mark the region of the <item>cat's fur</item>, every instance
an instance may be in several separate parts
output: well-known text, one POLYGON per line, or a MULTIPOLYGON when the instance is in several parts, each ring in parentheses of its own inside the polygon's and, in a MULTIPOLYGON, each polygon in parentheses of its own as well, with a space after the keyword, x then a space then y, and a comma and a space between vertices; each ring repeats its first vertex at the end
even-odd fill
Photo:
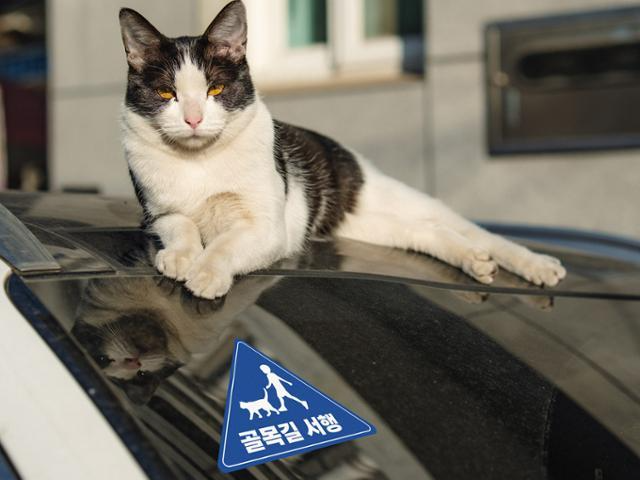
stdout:
POLYGON ((239 404, 240 408, 248 411, 250 415, 249 420, 253 420, 254 415, 256 415, 260 418, 263 418, 259 410, 264 410, 268 417, 270 417, 272 412, 279 414, 280 412, 274 407, 270 403, 268 397, 268 393, 266 389, 267 388, 263 388, 264 394, 263 398, 256 400, 248 402, 240 401, 239 404))
POLYGON ((139 14, 126 8, 119 13, 129 68, 127 94, 123 111, 124 147, 136 193, 145 210, 147 226, 162 239, 164 247, 154 260, 158 270, 168 277, 186 281, 186 286, 197 295, 211 299, 225 294, 231 286, 234 276, 262 268, 303 248, 307 238, 335 235, 366 242, 420 251, 458 267, 481 283, 492 283, 499 265, 538 285, 555 286, 565 275, 565 269, 552 257, 540 255, 482 229, 451 211, 438 201, 379 172, 363 158, 322 135, 274 120, 254 89, 245 56, 247 29, 245 8, 240 0, 229 3, 200 37, 166 38, 139 14), (175 99, 167 100, 160 97, 157 89, 174 91, 175 99), (209 88, 224 84, 224 91, 218 96, 208 96, 209 88))

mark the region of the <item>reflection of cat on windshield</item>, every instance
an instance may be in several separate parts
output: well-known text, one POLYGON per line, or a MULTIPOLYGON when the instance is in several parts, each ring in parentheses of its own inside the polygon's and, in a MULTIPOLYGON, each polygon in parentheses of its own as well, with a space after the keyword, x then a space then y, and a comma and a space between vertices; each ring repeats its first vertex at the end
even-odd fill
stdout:
POLYGON ((262 291, 273 283, 273 279, 262 277, 247 277, 239 281, 236 287, 221 301, 203 301, 192 296, 177 283, 155 277, 123 277, 89 281, 81 300, 72 332, 109 378, 124 389, 128 396, 137 403, 144 403, 149 399, 160 383, 182 365, 187 363, 194 354, 210 350, 217 342, 225 329, 237 315, 255 302, 262 291))

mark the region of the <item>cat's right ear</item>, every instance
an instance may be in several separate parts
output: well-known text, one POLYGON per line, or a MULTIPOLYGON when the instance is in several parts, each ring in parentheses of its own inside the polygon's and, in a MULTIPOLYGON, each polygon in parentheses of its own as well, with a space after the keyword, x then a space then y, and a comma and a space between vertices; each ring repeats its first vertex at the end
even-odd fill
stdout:
POLYGON ((163 36, 156 28, 141 15, 132 9, 124 8, 120 10, 119 17, 123 42, 127 58, 127 62, 134 70, 139 71, 143 68, 148 59, 158 52, 163 36))
POLYGON ((247 19, 246 8, 241 0, 233 0, 224 7, 206 30, 202 37, 208 42, 208 49, 205 51, 208 56, 215 56, 228 58, 234 62, 238 62, 245 58, 247 39, 247 19))

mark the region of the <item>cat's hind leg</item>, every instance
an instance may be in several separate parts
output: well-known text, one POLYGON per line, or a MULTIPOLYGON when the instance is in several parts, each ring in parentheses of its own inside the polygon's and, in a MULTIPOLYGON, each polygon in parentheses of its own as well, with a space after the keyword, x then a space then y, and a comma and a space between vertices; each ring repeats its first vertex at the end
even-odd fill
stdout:
POLYGON ((566 270, 557 258, 550 256, 533 252, 527 248, 498 235, 492 233, 460 217, 453 224, 453 228, 476 244, 487 250, 498 264, 503 268, 539 286, 556 286, 566 275, 566 270))
POLYGON ((356 212, 349 214, 338 230, 338 235, 378 244, 418 250, 461 268, 475 278, 475 274, 468 272, 469 257, 475 257, 469 251, 480 252, 480 258, 489 257, 501 267, 514 273, 539 286, 556 286, 566 275, 566 271, 556 258, 535 253, 524 247, 485 230, 464 218, 439 201, 396 180, 383 174, 364 160, 360 159, 365 181, 359 196, 356 212), (372 228, 371 232, 366 232, 365 228, 372 228))
POLYGON ((489 284, 493 282, 494 277, 497 272, 497 266, 488 252, 446 225, 426 220, 407 221, 395 215, 379 212, 348 214, 336 232, 336 236, 386 246, 412 250, 428 254, 460 269, 481 283, 489 284))

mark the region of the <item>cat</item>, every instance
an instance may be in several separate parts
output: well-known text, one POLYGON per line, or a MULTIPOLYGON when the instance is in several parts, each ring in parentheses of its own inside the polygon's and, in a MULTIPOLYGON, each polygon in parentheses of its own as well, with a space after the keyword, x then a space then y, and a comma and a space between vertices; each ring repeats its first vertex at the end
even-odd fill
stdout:
POLYGON ((264 393, 264 397, 258 400, 247 402, 240 401, 239 404, 240 408, 248 411, 250 415, 249 420, 253 420, 254 414, 258 416, 259 418, 263 418, 259 410, 263 410, 267 413, 267 417, 271 417, 271 412, 280 413, 276 408, 271 405, 268 399, 268 393, 266 389, 267 388, 263 388, 264 393))
MULTIPOLYGON (((280 280, 276 277, 249 276, 241 279, 231 293, 225 297, 214 301, 197 299, 173 280, 161 277, 160 281, 152 276, 128 277, 93 279, 88 281, 75 314, 74 324, 71 332, 108 378, 125 392, 131 401, 137 404, 146 404, 160 384, 195 356, 211 352, 212 348, 225 338, 226 333, 242 312, 253 305, 261 294, 280 280)), ((148 251, 135 260, 141 264, 148 262, 147 256, 155 256, 157 249, 150 247, 148 251)))
POLYGON ((555 286, 567 273, 557 259, 536 253, 469 222, 438 201, 382 173, 360 155, 317 133, 274 120, 254 88, 246 58, 247 38, 246 10, 241 0, 235 0, 226 5, 200 37, 166 38, 140 14, 127 8, 120 10, 120 24, 128 65, 128 83, 122 115, 124 149, 135 190, 144 211, 146 229, 160 238, 164 246, 155 259, 155 266, 163 275, 183 282, 197 296, 213 299, 227 294, 235 276, 263 268, 302 249, 309 238, 339 237, 422 252, 459 268, 484 285, 492 283, 500 266, 539 286, 555 286))

